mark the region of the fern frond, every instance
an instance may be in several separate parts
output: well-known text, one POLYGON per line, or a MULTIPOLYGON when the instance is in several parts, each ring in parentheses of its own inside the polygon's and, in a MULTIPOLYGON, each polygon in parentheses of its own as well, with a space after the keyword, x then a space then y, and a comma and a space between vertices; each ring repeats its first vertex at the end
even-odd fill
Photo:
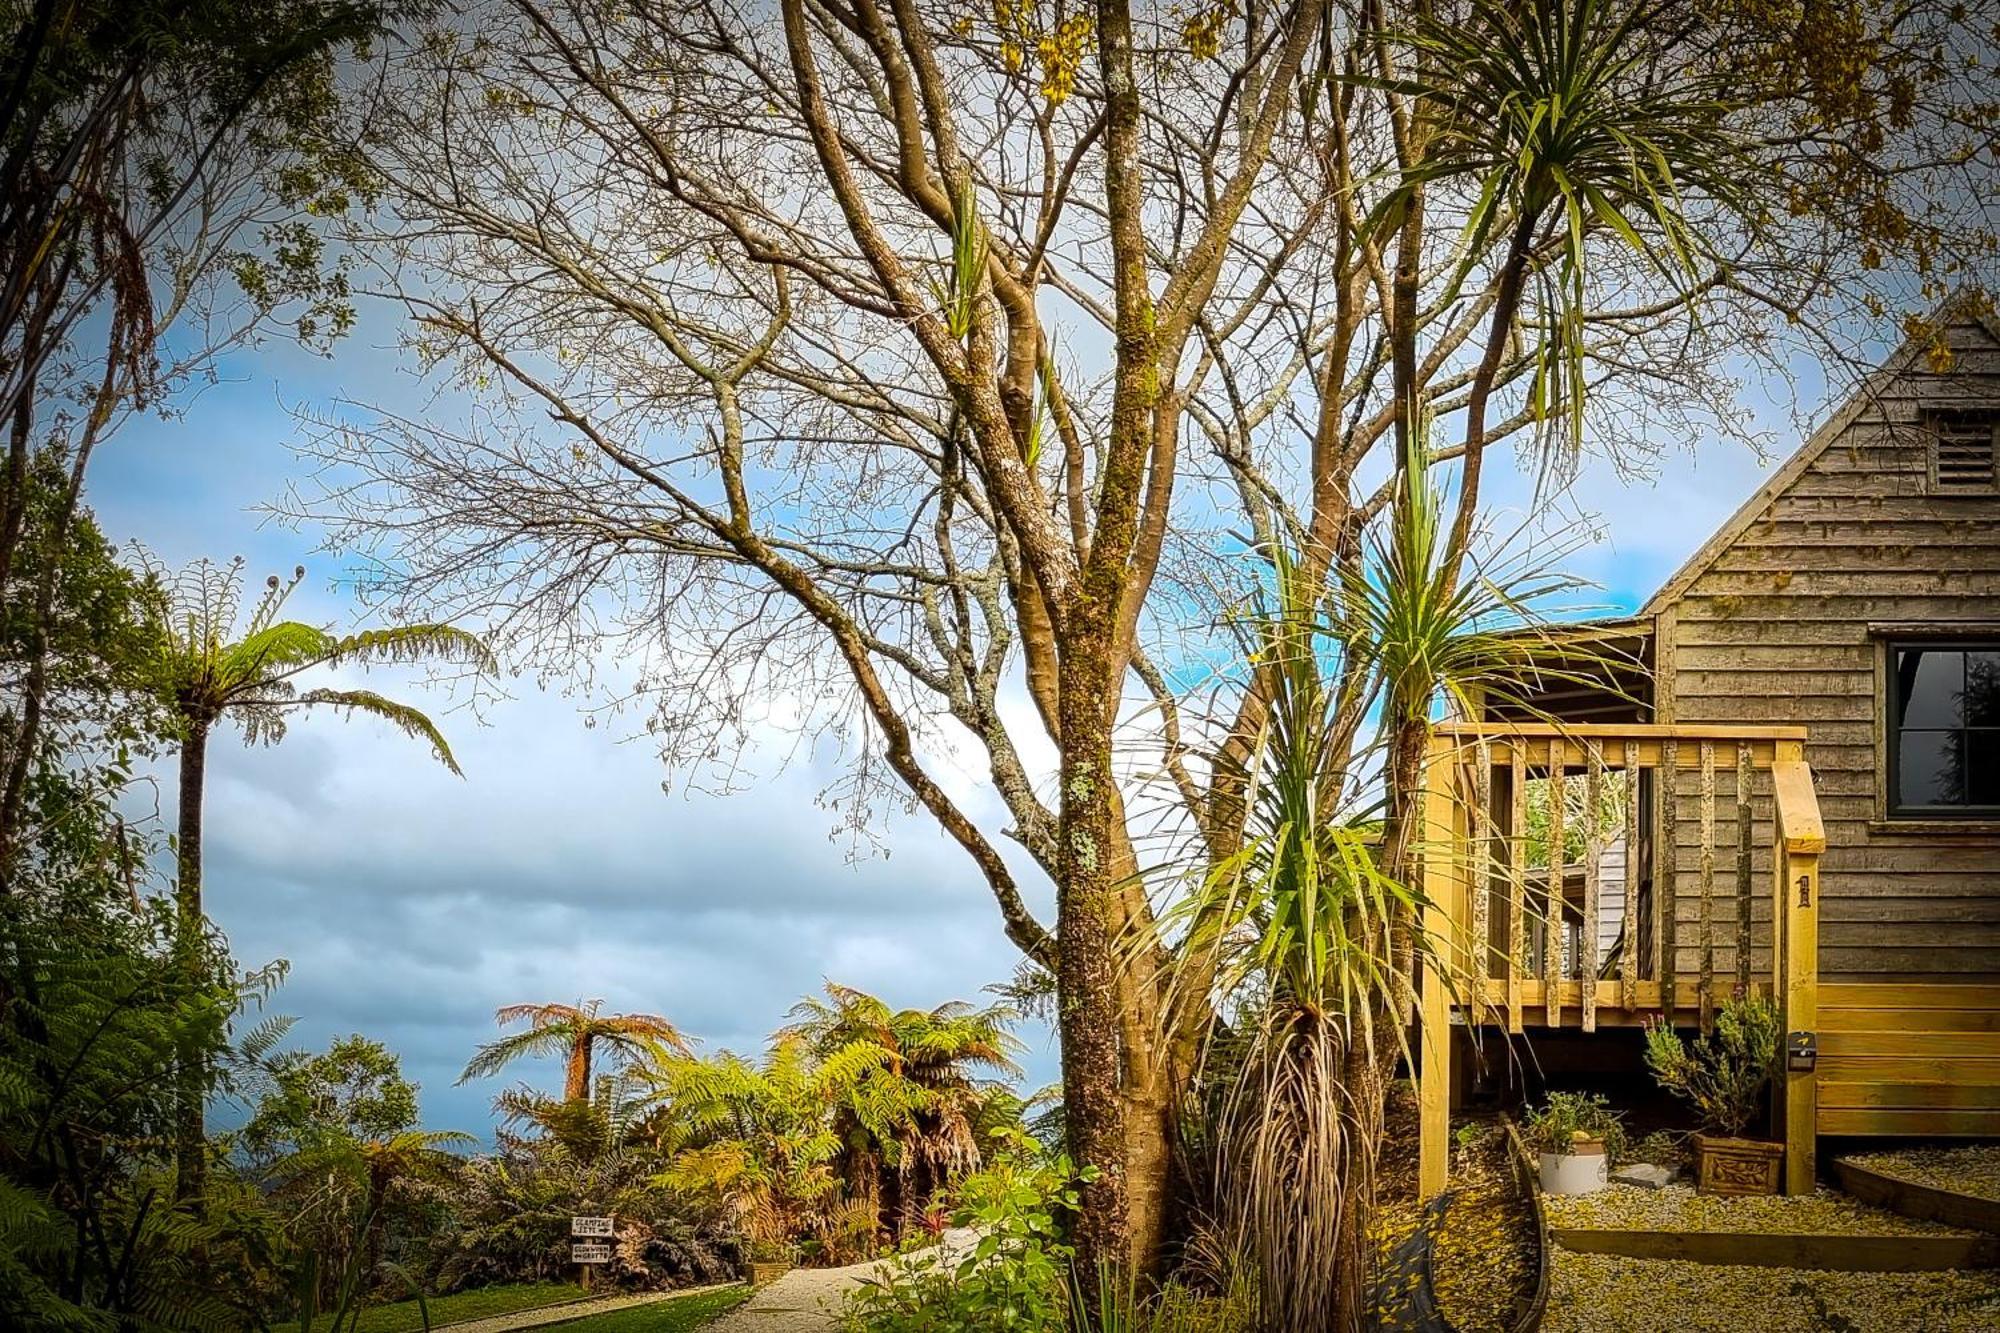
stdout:
POLYGON ((328 665, 355 664, 410 664, 433 661, 469 666, 483 673, 494 674, 499 668, 490 648, 481 637, 446 623, 423 623, 362 631, 334 642, 324 660, 328 665))
POLYGON ((428 741, 438 759, 455 775, 463 777, 463 773, 441 733, 427 715, 415 708, 366 690, 338 690, 321 688, 307 691, 298 697, 300 706, 324 705, 368 714, 386 721, 413 738, 428 741))

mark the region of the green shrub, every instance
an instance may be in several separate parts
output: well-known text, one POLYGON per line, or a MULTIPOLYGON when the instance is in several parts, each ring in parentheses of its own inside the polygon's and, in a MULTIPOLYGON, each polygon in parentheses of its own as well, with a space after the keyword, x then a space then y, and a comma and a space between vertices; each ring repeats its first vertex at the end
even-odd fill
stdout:
POLYGON ((1626 1139, 1621 1116, 1612 1110, 1603 1095, 1560 1092, 1550 1092, 1543 1107, 1529 1109, 1524 1128, 1525 1137, 1531 1146, 1550 1153, 1569 1153, 1578 1134, 1604 1142, 1608 1155, 1615 1159, 1623 1156, 1626 1139))
POLYGON ((1066 1156, 1048 1154, 1037 1141, 1018 1129, 1000 1129, 988 1167, 965 1178, 955 1190, 954 1226, 974 1228, 981 1234, 971 1250, 954 1260, 934 1249, 905 1252, 890 1264, 885 1275, 849 1295, 844 1315, 845 1327, 853 1333, 1039 1333, 1064 1326, 1072 1248, 1066 1241, 1060 1217, 1074 1213, 1080 1203, 1078 1186, 1095 1177, 1095 1168, 1076 1169, 1066 1156))
POLYGON ((1713 1031, 1687 1044, 1665 1020, 1648 1024, 1646 1031, 1646 1063, 1663 1089, 1690 1103, 1707 1131, 1726 1137, 1740 1136, 1761 1108, 1764 1092, 1778 1064, 1781 1022, 1776 1008, 1767 998, 1737 996, 1729 1000, 1717 1013, 1713 1031))

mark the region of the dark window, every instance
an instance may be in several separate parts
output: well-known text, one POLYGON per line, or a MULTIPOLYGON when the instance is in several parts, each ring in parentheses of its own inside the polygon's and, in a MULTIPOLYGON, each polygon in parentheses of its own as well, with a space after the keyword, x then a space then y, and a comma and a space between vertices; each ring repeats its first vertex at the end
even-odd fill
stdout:
POLYGON ((2000 814, 2000 641, 1993 642, 1893 643, 1889 646, 1891 671, 1890 726, 1891 813, 1899 815, 1947 816, 2000 814))

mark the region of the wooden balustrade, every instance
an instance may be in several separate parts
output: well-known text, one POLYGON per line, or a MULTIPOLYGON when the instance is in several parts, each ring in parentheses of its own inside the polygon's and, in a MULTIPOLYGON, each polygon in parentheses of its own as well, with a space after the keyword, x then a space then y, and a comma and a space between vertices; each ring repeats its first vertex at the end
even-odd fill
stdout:
MULTIPOLYGON (((1784 1010, 1787 1032, 1812 1032, 1817 942, 1817 858, 1824 843, 1803 750, 1804 728, 1577 724, 1569 726, 1457 723, 1439 726, 1427 756, 1423 856, 1427 949, 1420 986, 1424 1193, 1442 1189, 1448 1125, 1449 1028, 1454 1007, 1472 1024, 1496 1023, 1517 1034, 1536 1024, 1594 1032, 1603 1021, 1631 1024, 1655 1013, 1706 1026, 1730 990, 1769 990, 1784 1010), (1547 819, 1539 856, 1530 854, 1529 786, 1545 782, 1547 819), (1565 853, 1571 791, 1582 795, 1581 863, 1570 863, 1565 853), (1771 831, 1768 896, 1757 887, 1758 827, 1771 831), (1615 826, 1602 817, 1611 784, 1622 784, 1625 803, 1615 826), (1617 893, 1617 935, 1608 939, 1606 890, 1617 893), (1771 920, 1760 934, 1757 898, 1770 902, 1771 920), (1612 846, 1622 845, 1623 865, 1606 873, 1612 846), (1693 938, 1683 939, 1681 913, 1692 915, 1693 938), (1756 969, 1758 950, 1769 950, 1769 973, 1756 969)), ((1782 1100, 1791 1184, 1810 1189, 1813 1081, 1810 1070, 1787 1075, 1782 1100)))

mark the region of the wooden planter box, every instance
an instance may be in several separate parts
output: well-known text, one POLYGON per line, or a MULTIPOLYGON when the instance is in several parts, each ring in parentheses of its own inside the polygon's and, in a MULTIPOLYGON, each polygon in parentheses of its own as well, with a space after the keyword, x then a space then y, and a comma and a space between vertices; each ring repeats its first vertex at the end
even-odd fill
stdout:
POLYGON ((1781 1192, 1784 1154, 1784 1144, 1761 1140, 1715 1137, 1696 1133, 1694 1137, 1699 1194, 1720 1196, 1775 1195, 1781 1192))

